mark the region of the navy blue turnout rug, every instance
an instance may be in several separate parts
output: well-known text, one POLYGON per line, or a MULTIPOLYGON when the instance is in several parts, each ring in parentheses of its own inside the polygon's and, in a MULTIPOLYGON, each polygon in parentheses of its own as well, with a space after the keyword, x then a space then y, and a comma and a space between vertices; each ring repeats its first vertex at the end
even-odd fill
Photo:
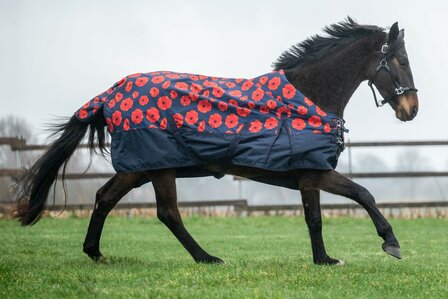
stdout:
POLYGON ((193 167, 216 162, 224 166, 230 164, 247 166, 277 171, 285 171, 297 169, 334 169, 343 146, 343 120, 337 116, 324 111, 306 97, 288 81, 283 71, 275 71, 250 79, 232 79, 163 71, 130 75, 122 79, 107 90, 85 104, 75 114, 81 121, 88 122, 97 113, 103 113, 111 136, 111 156, 114 169, 118 172, 128 172, 172 168, 193 167))

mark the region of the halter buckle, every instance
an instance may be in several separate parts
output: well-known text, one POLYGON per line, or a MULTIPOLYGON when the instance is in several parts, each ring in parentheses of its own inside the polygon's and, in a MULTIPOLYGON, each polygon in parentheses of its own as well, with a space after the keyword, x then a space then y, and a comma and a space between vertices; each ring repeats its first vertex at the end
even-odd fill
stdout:
POLYGON ((382 45, 381 49, 381 53, 385 54, 387 53, 389 49, 389 45, 387 43, 383 45, 382 45))
POLYGON ((395 88, 395 93, 396 95, 400 95, 404 93, 405 91, 403 87, 399 86, 400 87, 395 88))

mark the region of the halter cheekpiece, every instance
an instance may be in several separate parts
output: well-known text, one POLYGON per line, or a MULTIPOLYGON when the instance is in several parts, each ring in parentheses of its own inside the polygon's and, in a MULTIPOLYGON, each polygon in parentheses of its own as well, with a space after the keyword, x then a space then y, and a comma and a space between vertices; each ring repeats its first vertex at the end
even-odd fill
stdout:
POLYGON ((389 43, 387 39, 385 43, 381 46, 381 54, 379 63, 376 69, 375 75, 374 75, 373 79, 368 81, 368 84, 372 91, 374 97, 375 103, 377 107, 381 107, 391 101, 394 97, 406 93, 404 92, 413 91, 417 92, 418 89, 411 87, 402 87, 399 82, 398 78, 392 73, 387 61, 389 59, 394 56, 395 52, 404 46, 404 40, 397 41, 391 45, 389 43), (386 98, 385 97, 382 101, 378 101, 375 91, 373 87, 374 82, 378 74, 381 70, 385 70, 389 74, 393 81, 395 86, 394 91, 394 95, 390 97, 386 98))

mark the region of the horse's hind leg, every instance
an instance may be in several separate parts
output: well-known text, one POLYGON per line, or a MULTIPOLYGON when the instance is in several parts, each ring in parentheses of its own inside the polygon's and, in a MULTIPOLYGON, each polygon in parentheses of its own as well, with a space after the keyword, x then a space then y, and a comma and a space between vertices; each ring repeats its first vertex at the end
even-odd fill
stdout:
POLYGON ((211 263, 222 263, 223 261, 216 257, 209 255, 206 251, 202 249, 189 233, 184 226, 177 205, 176 184, 175 182, 176 174, 174 169, 170 170, 163 170, 147 172, 153 184, 155 192, 157 204, 157 216, 171 231, 180 242, 191 255, 196 262, 211 263))
POLYGON ((335 265, 340 265, 344 263, 339 260, 329 257, 326 252, 322 235, 322 223, 320 203, 320 197, 319 190, 301 190, 302 201, 305 215, 305 220, 307 224, 310 234, 313 257, 314 264, 335 265))
POLYGON ((374 198, 367 189, 345 177, 336 171, 333 170, 329 171, 320 171, 308 172, 308 174, 303 177, 302 182, 305 186, 325 191, 352 199, 358 203, 367 211, 375 226, 378 234, 384 241, 382 247, 385 252, 397 258, 401 258, 400 247, 397 239, 394 234, 391 226, 379 210, 376 205, 374 198))
POLYGON ((99 248, 100 239, 105 220, 110 211, 111 211, 122 197, 136 186, 145 175, 142 173, 124 173, 120 174, 116 174, 103 186, 97 191, 95 205, 90 221, 86 237, 83 246, 83 250, 88 256, 94 260, 100 259, 102 255, 99 248))

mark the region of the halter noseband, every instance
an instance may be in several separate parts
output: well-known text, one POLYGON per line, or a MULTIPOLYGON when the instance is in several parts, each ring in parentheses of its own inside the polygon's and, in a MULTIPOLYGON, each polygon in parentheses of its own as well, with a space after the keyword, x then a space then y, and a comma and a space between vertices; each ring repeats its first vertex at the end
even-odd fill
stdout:
POLYGON ((403 94, 409 91, 416 91, 417 93, 418 89, 411 87, 403 87, 401 86, 397 77, 393 75, 387 61, 389 59, 395 54, 395 52, 404 46, 404 41, 398 41, 390 46, 387 39, 386 43, 382 45, 381 50, 380 62, 376 68, 376 71, 373 79, 368 81, 368 84, 372 91, 374 97, 375 103, 377 107, 381 107, 392 100, 396 96, 403 94), (389 74, 393 81, 395 86, 394 95, 390 97, 386 98, 379 102, 378 101, 375 91, 373 87, 374 82, 378 74, 381 70, 385 70, 389 74))

